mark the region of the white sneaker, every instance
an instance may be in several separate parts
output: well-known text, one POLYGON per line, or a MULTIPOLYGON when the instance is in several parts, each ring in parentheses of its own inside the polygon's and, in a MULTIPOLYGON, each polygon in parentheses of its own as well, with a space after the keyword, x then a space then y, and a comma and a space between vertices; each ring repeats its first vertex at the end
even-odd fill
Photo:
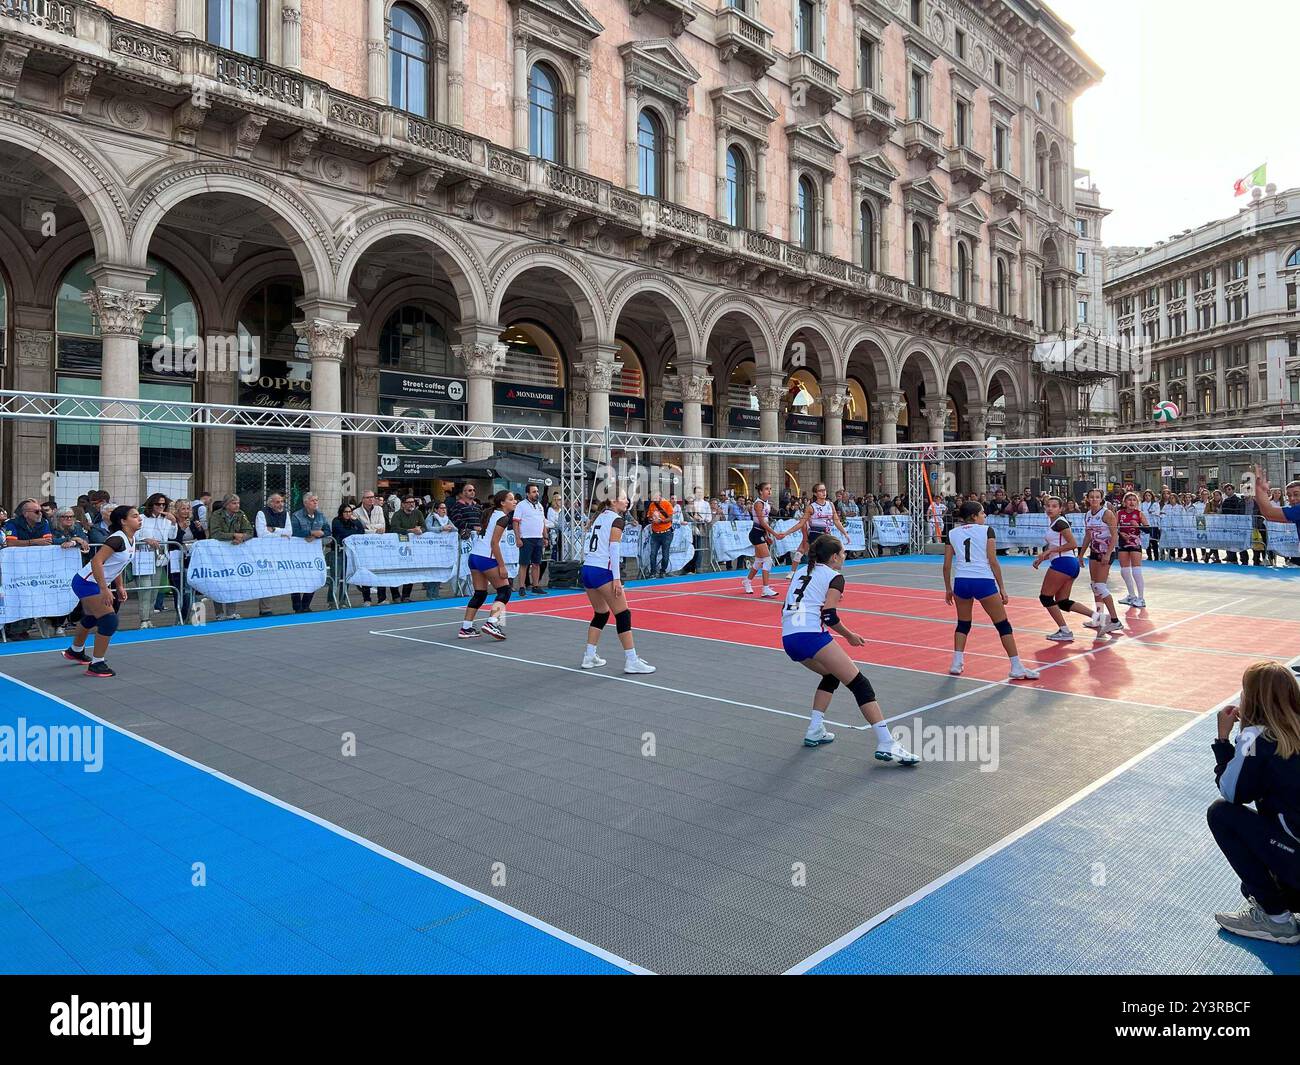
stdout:
POLYGON ((490 619, 482 623, 481 631, 486 633, 496 639, 502 641, 506 639, 506 635, 493 620, 490 619))
POLYGON ((1131 605, 1137 608, 1144 609, 1147 605, 1144 598, 1139 596, 1133 599, 1130 604, 1131 605))
POLYGON ((1122 622, 1118 620, 1112 620, 1107 617, 1103 619, 1103 625, 1098 631, 1098 636, 1105 636, 1114 633, 1124 633, 1124 626, 1122 622))
POLYGON ((1102 621, 1102 616, 1103 612, 1099 609, 1093 611, 1093 613, 1089 620, 1083 623, 1084 627, 1094 629, 1100 629, 1102 621))
POLYGON ((151 620, 144 620, 140 622, 139 629, 150 629, 154 626, 151 620))
POLYGON ((958 676, 962 675, 964 667, 964 665, 954 662, 950 667, 949 671, 949 675, 958 676))
POLYGON ((581 665, 582 669, 591 669, 606 665, 606 660, 595 655, 584 655, 581 665))
POLYGON ((1009 679, 1013 681, 1032 680, 1038 679, 1040 675, 1038 671, 1030 669, 1025 669, 1018 673, 1014 672, 1009 674, 1009 679))
POLYGON ((1131 595, 1126 595, 1126 596, 1116 601, 1122 605, 1136 605, 1135 598, 1131 595))
POLYGON ((469 639, 482 637, 478 629, 472 627, 470 628, 461 628, 457 634, 459 639, 469 639))
POLYGON ((1060 642, 1069 642, 1073 640, 1074 636, 1073 632, 1068 629, 1062 629, 1050 634, 1046 637, 1048 640, 1060 642))
POLYGON ((742 582, 743 591, 747 594, 753 594, 754 589, 751 580, 745 577, 742 582))
POLYGON ((778 592, 772 587, 769 586, 764 588, 761 594, 762 598, 772 598, 778 596, 778 592))
POLYGON ((810 728, 806 733, 803 742, 805 747, 815 748, 821 745, 828 744, 834 741, 835 735, 825 729, 824 725, 820 725, 816 730, 810 728))
POLYGON ((645 662, 638 657, 632 662, 625 665, 624 674, 651 674, 657 671, 655 667, 645 662))
POLYGON ((905 766, 912 766, 918 764, 920 760, 918 756, 910 752, 897 741, 893 741, 888 748, 877 748, 874 755, 876 760, 887 762, 896 762, 905 766))

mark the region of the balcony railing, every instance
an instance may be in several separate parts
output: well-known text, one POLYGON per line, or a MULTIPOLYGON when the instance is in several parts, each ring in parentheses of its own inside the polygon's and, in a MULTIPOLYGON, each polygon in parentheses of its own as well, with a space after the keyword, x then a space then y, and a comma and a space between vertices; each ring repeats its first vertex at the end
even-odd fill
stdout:
POLYGON ((54 32, 72 35, 76 33, 77 9, 73 4, 59 0, 0 0, 0 16, 9 17, 36 27, 54 32))
POLYGON ((792 91, 797 97, 801 92, 807 101, 817 105, 822 114, 828 113, 843 96, 843 90, 839 87, 839 71, 819 57, 809 52, 798 52, 790 57, 790 83, 792 91))
POLYGON ((964 185, 971 191, 975 191, 984 185, 987 177, 982 156, 965 146, 959 146, 950 149, 947 154, 947 166, 951 179, 964 185))
POLYGON ((941 133, 938 129, 919 119, 912 119, 904 125, 902 134, 905 149, 908 159, 921 159, 928 169, 933 169, 944 156, 941 133))
POLYGON ((994 203, 999 205, 1008 211, 1017 210, 1023 203, 1023 194, 1021 182, 1015 175, 1004 169, 994 168, 989 175, 989 193, 994 203))
POLYGON ((894 107, 887 99, 867 88, 860 88, 851 93, 850 104, 852 117, 858 132, 870 132, 883 140, 889 137, 898 126, 897 121, 894 116, 894 107))
POLYGON ((715 31, 715 40, 724 62, 736 58, 750 66, 756 78, 762 77, 775 61, 775 54, 772 49, 772 31, 755 18, 737 8, 727 6, 719 9, 716 16, 715 31))

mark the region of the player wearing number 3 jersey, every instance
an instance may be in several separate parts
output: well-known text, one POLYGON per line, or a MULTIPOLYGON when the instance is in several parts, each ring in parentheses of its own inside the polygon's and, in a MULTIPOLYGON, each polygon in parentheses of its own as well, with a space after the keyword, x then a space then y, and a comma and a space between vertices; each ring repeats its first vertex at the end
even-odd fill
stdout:
POLYGON ((884 721, 884 716, 872 687, 843 648, 834 642, 830 632, 837 632, 853 646, 862 646, 866 641, 841 622, 836 609, 846 584, 840 570, 846 558, 842 543, 831 535, 818 536, 810 546, 806 569, 793 571, 782 612, 782 643, 789 658, 823 677, 814 697, 810 724, 804 738, 804 746, 814 748, 833 741, 835 735, 824 728, 824 715, 834 692, 843 683, 848 687, 866 720, 872 725, 876 738, 876 760, 915 766, 919 759, 894 739, 884 721))

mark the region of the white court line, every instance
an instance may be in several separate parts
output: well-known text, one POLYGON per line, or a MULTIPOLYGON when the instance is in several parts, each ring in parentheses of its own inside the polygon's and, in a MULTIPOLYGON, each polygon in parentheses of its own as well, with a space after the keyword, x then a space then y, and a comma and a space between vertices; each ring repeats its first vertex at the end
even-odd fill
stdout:
MULTIPOLYGON (((1215 713, 1236 700, 1241 695, 1239 691, 1203 713, 1199 713, 1185 724, 1043 813, 946 873, 928 883, 790 968, 784 975, 802 975, 900 912, 914 905, 1044 825, 1195 727, 1204 716, 1215 713)), ((1299 655, 1291 663, 1300 661, 1299 655)))
POLYGON ((398 864, 508 915, 530 926, 632 973, 650 976, 653 972, 492 897, 482 893, 335 824, 168 748, 154 741, 104 719, 85 709, 0 671, 0 677, 54 702, 97 723, 313 823, 398 864))
MULTIPOLYGON (((811 720, 809 715, 743 702, 699 692, 679 689, 622 676, 553 663, 534 660, 464 646, 460 644, 445 643, 402 635, 395 631, 370 631, 370 635, 390 637, 442 648, 462 651, 524 664, 570 672, 594 678, 626 683, 676 694, 748 709, 756 709, 773 714, 805 720, 811 720)), ((858 729, 862 727, 827 719, 828 722, 841 728, 858 729)), ((540 613, 532 616, 557 617, 553 615, 540 613)), ((560 617, 559 620, 579 620, 560 617)), ((514 615, 520 617, 530 615, 514 615)))

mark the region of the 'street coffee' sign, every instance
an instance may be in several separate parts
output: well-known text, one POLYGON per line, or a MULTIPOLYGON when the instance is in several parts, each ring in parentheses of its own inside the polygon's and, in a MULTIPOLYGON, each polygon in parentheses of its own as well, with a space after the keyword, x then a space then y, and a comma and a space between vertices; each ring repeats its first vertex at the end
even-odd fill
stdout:
POLYGON ((502 383, 495 383, 494 388, 494 401, 495 405, 551 411, 563 411, 565 407, 565 390, 533 385, 502 383))
POLYGON ((389 371, 380 371, 380 395, 384 397, 409 400, 425 403, 462 403, 466 402, 467 386, 465 380, 420 375, 389 371))

